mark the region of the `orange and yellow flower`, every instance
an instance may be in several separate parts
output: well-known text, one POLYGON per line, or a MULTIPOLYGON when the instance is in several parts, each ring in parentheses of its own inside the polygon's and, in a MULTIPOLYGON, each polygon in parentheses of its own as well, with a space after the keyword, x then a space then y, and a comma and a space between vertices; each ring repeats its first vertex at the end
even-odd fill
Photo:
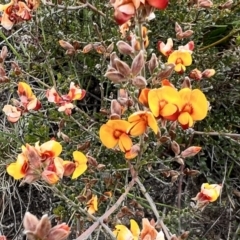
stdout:
POLYGON ((193 126, 194 121, 202 120, 203 119, 207 116, 208 108, 208 102, 205 96, 202 92, 201 90, 197 89, 192 90, 189 88, 184 88, 179 91, 179 94, 181 98, 182 104, 181 111, 178 117, 178 120, 181 125, 184 129, 186 129, 193 126))
POLYGON ((50 140, 46 142, 39 146, 39 142, 38 142, 35 144, 35 148, 39 151, 39 153, 42 158, 42 159, 53 158, 58 157, 60 155, 62 151, 62 147, 60 143, 54 140, 50 140))
POLYGON ((141 89, 138 97, 139 102, 143 104, 144 106, 148 108, 149 107, 148 100, 148 94, 150 90, 149 88, 143 88, 145 89, 141 89))
POLYGON ((173 43, 172 38, 168 38, 167 41, 166 45, 164 42, 160 41, 158 42, 158 46, 157 46, 159 51, 165 56, 169 56, 173 51, 173 43))
POLYGON ((197 202, 196 205, 197 208, 201 210, 202 210, 211 202, 213 202, 217 200, 221 192, 222 187, 223 186, 219 184, 215 184, 204 183, 201 187, 201 191, 199 192, 195 198, 191 198, 197 202))
POLYGON ((119 147, 122 152, 126 152, 130 150, 132 146, 132 141, 127 132, 130 129, 131 125, 130 123, 124 120, 109 120, 106 124, 102 125, 99 132, 100 138, 103 144, 104 145, 108 148, 115 148, 116 146, 120 146, 119 147))
POLYGON ((131 124, 128 130, 128 133, 132 136, 139 136, 146 132, 147 127, 150 127, 156 135, 158 131, 158 127, 157 122, 155 118, 151 112, 147 111, 139 111, 134 113, 128 117, 128 122, 132 123, 131 124))
POLYGON ((122 225, 116 225, 114 230, 113 233, 115 236, 117 240, 124 240, 129 239, 134 240, 138 240, 139 238, 140 233, 140 229, 136 221, 132 219, 130 221, 130 231, 126 226, 122 225))
POLYGON ((93 195, 91 199, 87 202, 88 213, 93 214, 97 211, 98 211, 98 199, 97 195, 93 195))
POLYGON ((175 68, 174 68, 176 72, 181 73, 182 73, 186 70, 186 66, 190 66, 192 63, 192 57, 190 51, 186 50, 175 50, 169 55, 168 59, 168 63, 172 63, 175 64, 175 68))
POLYGON ((20 119, 21 115, 22 114, 20 110, 14 106, 10 105, 5 105, 3 109, 2 110, 6 115, 9 122, 15 123, 20 119))
POLYGON ((21 103, 25 109, 26 110, 37 110, 41 107, 41 103, 40 102, 33 93, 30 86, 27 84, 23 82, 19 82, 18 85, 18 92, 17 90, 21 103))
POLYGON ((11 176, 16 180, 18 180, 25 177, 27 173, 29 167, 29 163, 27 157, 26 158, 25 154, 22 153, 18 155, 16 162, 12 163, 11 164, 7 166, 7 173, 11 176))
POLYGON ((153 221, 149 222, 149 220, 145 218, 143 218, 142 221, 142 228, 141 232, 140 229, 136 221, 131 219, 130 222, 130 231, 126 226, 122 225, 116 225, 114 230, 113 233, 115 236, 117 240, 139 240, 137 239, 146 240, 165 240, 164 235, 162 231, 158 232, 157 231, 154 226, 155 222, 153 221))
POLYGON ((167 120, 175 121, 177 119, 181 106, 181 99, 179 93, 175 88, 169 86, 165 86, 160 88, 150 90, 148 94, 148 99, 149 107, 155 117, 157 118, 161 117, 167 120))

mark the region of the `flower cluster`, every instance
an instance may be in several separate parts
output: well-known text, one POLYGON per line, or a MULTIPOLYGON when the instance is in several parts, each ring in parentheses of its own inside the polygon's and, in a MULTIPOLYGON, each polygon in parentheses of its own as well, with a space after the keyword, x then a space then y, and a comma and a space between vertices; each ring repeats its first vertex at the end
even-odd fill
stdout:
POLYGON ((139 240, 137 239, 146 240, 165 240, 164 235, 162 231, 157 232, 157 231, 154 226, 155 224, 155 222, 153 221, 149 222, 149 220, 145 218, 143 218, 142 221, 142 228, 141 232, 140 229, 138 225, 135 221, 131 219, 130 222, 130 231, 126 226, 122 225, 117 225, 116 224, 115 229, 113 232, 116 237, 117 240, 123 240, 132 239, 139 240))
POLYGON ((202 210, 210 203, 216 201, 218 198, 220 194, 222 189, 222 185, 218 184, 213 184, 205 183, 201 185, 201 190, 194 199, 193 197, 192 200, 196 201, 196 208, 202 210))
POLYGON ((0 6, 0 11, 2 11, 3 12, 1 18, 1 24, 5 29, 10 30, 13 26, 15 24, 26 20, 26 21, 31 19, 31 13, 32 11, 37 9, 39 5, 40 1, 38 0, 26 0, 26 2, 19 0, 11 0, 11 2, 7 4, 2 5, 1 3, 0 6))
POLYGON ((20 101, 16 100, 14 100, 14 105, 16 106, 10 105, 5 105, 3 109, 3 111, 6 115, 9 121, 13 123, 17 122, 22 114, 31 110, 35 110, 36 111, 40 109, 41 107, 41 103, 33 93, 30 86, 27 84, 23 82, 19 82, 18 85, 18 90, 17 92, 20 99, 20 101))
POLYGON ((28 212, 26 212, 23 220, 24 232, 26 235, 28 239, 37 240, 66 240, 70 233, 70 228, 66 223, 62 223, 57 225, 53 227, 52 228, 51 223, 47 215, 43 215, 41 219, 37 219, 37 217, 32 214, 28 212))
POLYGON ((54 103, 59 106, 58 111, 63 112, 68 115, 71 115, 72 110, 74 107, 75 106, 71 103, 75 100, 82 100, 84 97, 86 93, 86 91, 77 87, 72 81, 70 84, 70 89, 68 93, 68 94, 60 96, 54 87, 47 91, 46 95, 48 99, 48 101, 54 103))
POLYGON ((18 156, 16 162, 12 163, 7 166, 7 173, 17 180, 23 178, 25 183, 31 183, 40 179, 42 179, 50 184, 54 184, 58 182, 63 176, 68 176, 72 175, 72 180, 78 177, 86 171, 87 167, 87 160, 86 156, 82 153, 78 151, 73 151, 73 156, 74 162, 70 161, 65 161, 59 157, 62 151, 62 147, 60 143, 54 140, 49 140, 51 141, 46 142, 41 145, 37 142, 34 147, 26 143, 26 146, 22 146, 22 152, 18 156))
POLYGON ((163 10, 167 7, 168 3, 168 0, 112 0, 110 1, 114 9, 114 16, 115 20, 119 25, 123 24, 136 15, 136 12, 140 10, 145 10, 146 14, 145 18, 146 17, 148 17, 152 11, 152 7, 163 10))
POLYGON ((158 44, 158 49, 161 53, 167 57, 168 57, 168 63, 171 63, 175 65, 175 71, 179 73, 183 73, 186 69, 186 66, 190 66, 192 63, 192 57, 191 55, 194 48, 194 43, 195 42, 191 41, 184 46, 179 46, 178 50, 173 50, 173 42, 171 38, 169 38, 166 44, 163 42, 159 41, 158 44))

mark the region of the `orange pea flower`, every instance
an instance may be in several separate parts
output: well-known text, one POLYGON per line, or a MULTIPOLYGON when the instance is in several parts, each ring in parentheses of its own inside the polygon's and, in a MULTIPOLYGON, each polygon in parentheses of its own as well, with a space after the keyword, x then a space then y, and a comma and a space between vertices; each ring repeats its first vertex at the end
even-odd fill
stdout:
POLYGON ((130 231, 126 226, 122 225, 117 225, 115 226, 115 230, 113 232, 117 240, 124 240, 129 239, 138 240, 139 238, 140 233, 140 229, 136 221, 132 219, 130 221, 130 231))
POLYGON ((2 5, 1 3, 0 6, 0 11, 4 12, 3 13, 0 20, 1 20, 1 24, 5 29, 10 30, 16 22, 17 23, 21 22, 25 20, 30 20, 32 16, 31 15, 31 11, 35 9, 39 6, 39 1, 34 0, 30 0, 26 1, 26 4, 24 1, 16 0, 11 0, 11 2, 7 4, 2 5))
POLYGON ((130 222, 130 231, 126 226, 122 225, 116 225, 114 230, 113 233, 115 236, 117 240, 139 240, 137 239, 146 240, 165 240, 164 235, 162 231, 158 232, 157 232, 155 228, 154 229, 155 222, 151 221, 150 223, 149 220, 145 218, 143 218, 142 221, 142 228, 141 232, 140 229, 136 221, 131 219, 130 222))
POLYGON ((167 41, 166 45, 164 42, 160 41, 158 42, 158 46, 157 46, 159 51, 165 56, 169 56, 173 51, 173 43, 172 38, 168 38, 167 41))
POLYGON ((98 199, 97 195, 93 195, 91 199, 87 202, 88 212, 88 213, 93 214, 97 211, 98 211, 98 199))
POLYGON ((148 126, 149 127, 153 130, 156 135, 158 131, 158 127, 157 122, 155 118, 151 112, 147 111, 139 111, 129 116, 128 121, 129 122, 131 123, 128 133, 133 136, 139 136, 143 134, 146 130, 148 126))
POLYGON ((30 86, 27 84, 23 82, 19 82, 18 85, 18 91, 17 91, 22 105, 26 111, 31 110, 37 110, 41 107, 41 103, 40 102, 33 93, 30 86))
POLYGON ((149 91, 148 96, 149 107, 155 117, 157 118, 161 117, 167 120, 175 121, 177 119, 181 106, 181 100, 180 96, 178 92, 175 88, 169 86, 165 86, 157 89, 153 89, 149 91))
POLYGON ((186 66, 190 66, 192 63, 192 58, 191 53, 187 50, 175 50, 169 55, 168 59, 168 63, 172 63, 175 64, 175 68, 174 68, 176 72, 181 73, 182 73, 186 70, 186 66))
POLYGON ((21 115, 21 111, 17 108, 15 106, 9 105, 5 105, 3 109, 2 110, 6 115, 9 122, 15 123, 20 119, 21 115))
POLYGON ((203 184, 202 184, 200 193, 198 193, 196 197, 191 199, 196 200, 196 207, 201 210, 202 210, 211 202, 213 202, 217 200, 221 192, 222 186, 219 184, 211 184, 205 183, 203 184))
POLYGON ((184 129, 186 129, 193 126, 194 121, 202 120, 203 119, 207 116, 208 106, 208 102, 204 94, 198 89, 191 90, 190 88, 184 88, 179 91, 179 92, 182 102, 182 106, 181 111, 178 117, 179 122, 183 128, 184 129))
POLYGON ((100 138, 103 144, 104 145, 108 148, 114 148, 118 145, 121 151, 126 152, 130 150, 132 146, 132 141, 127 132, 131 125, 130 123, 124 120, 109 120, 106 124, 102 125, 99 132, 100 138))
POLYGON ((39 142, 38 141, 35 145, 36 150, 37 149, 39 153, 43 160, 44 159, 53 158, 57 157, 61 154, 62 150, 62 147, 60 143, 54 140, 49 140, 51 141, 48 141, 39 146, 39 142))
POLYGON ((69 93, 61 96, 59 95, 54 87, 49 90, 47 90, 46 95, 46 96, 48 99, 48 101, 56 104, 59 106, 58 111, 63 112, 68 115, 71 115, 72 109, 74 108, 74 104, 73 106, 72 101, 77 100, 81 100, 85 97, 86 93, 86 91, 76 86, 75 85, 72 81, 70 84, 70 88, 69 93))
POLYGON ((58 176, 55 172, 47 170, 44 170, 41 174, 43 180, 47 182, 47 183, 51 185, 55 184, 59 181, 59 177, 58 176))
POLYGON ((25 177, 27 173, 29 167, 29 163, 27 157, 26 158, 25 154, 22 153, 18 155, 16 162, 12 163, 11 164, 7 166, 7 173, 11 176, 16 180, 18 180, 25 177))
POLYGON ((113 6, 115 11, 114 14, 115 21, 120 25, 123 24, 133 17, 135 15, 137 10, 139 9, 140 5, 144 6, 145 5, 149 5, 158 9, 162 9, 162 10, 166 8, 168 4, 168 0, 112 0, 110 1, 113 6))

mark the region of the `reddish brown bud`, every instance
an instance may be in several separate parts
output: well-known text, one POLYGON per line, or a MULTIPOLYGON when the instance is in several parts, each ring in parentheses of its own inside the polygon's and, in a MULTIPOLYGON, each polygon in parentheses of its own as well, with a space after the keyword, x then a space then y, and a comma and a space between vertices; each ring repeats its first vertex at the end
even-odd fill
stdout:
POLYGON ((144 53, 142 49, 138 54, 133 60, 131 67, 131 69, 133 76, 137 76, 140 72, 144 66, 145 62, 144 57, 144 53))
POLYGON ((113 60, 115 61, 116 68, 123 76, 128 77, 130 75, 131 71, 130 67, 124 62, 118 59, 113 60))
POLYGON ((141 76, 138 76, 134 78, 132 82, 133 85, 140 89, 142 89, 146 88, 147 82, 145 78, 141 76))
POLYGON ((185 77, 181 86, 181 88, 191 88, 191 80, 187 77, 185 77))
POLYGON ((116 43, 119 52, 126 55, 132 55, 130 54, 134 53, 134 49, 127 43, 121 40, 122 41, 118 41, 117 44, 116 43))
POLYGON ((148 67, 150 73, 153 74, 154 70, 158 67, 158 60, 155 53, 152 53, 151 59, 149 60, 148 67))
POLYGON ((106 72, 104 76, 108 78, 110 80, 115 83, 120 83, 124 81, 126 81, 125 77, 119 72, 116 70, 117 71, 112 71, 106 72))
POLYGON ((190 72, 189 77, 193 79, 198 81, 202 79, 202 72, 196 68, 194 69, 190 72))
POLYGON ((171 147, 172 151, 176 154, 174 155, 178 155, 180 152, 180 148, 179 144, 175 141, 172 141, 171 143, 171 147))

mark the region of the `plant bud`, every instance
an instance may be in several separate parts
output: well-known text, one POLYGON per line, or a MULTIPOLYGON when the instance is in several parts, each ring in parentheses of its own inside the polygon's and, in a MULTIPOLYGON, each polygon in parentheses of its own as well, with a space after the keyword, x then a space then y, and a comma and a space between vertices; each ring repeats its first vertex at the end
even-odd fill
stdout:
POLYGON ((113 42, 107 47, 106 51, 107 53, 111 53, 113 51, 114 47, 114 43, 113 42))
POLYGON ((172 159, 181 165, 184 165, 184 160, 183 159, 179 157, 175 157, 176 158, 172 159))
POLYGON ((138 144, 134 144, 136 145, 133 145, 129 151, 125 153, 125 158, 128 159, 132 159, 134 158, 139 154, 140 150, 140 146, 138 144))
POLYGON ((191 80, 187 77, 185 77, 182 84, 181 83, 181 88, 190 88, 191 90, 191 80))
POLYGON ((155 53, 152 53, 151 59, 150 60, 148 64, 148 67, 150 74, 153 74, 154 70, 158 67, 158 60, 155 53))
POLYGON ((84 53, 87 53, 91 51, 93 48, 93 44, 91 43, 87 45, 83 48, 82 52, 84 53))
POLYGON ((134 78, 132 82, 133 85, 140 89, 142 89, 146 88, 147 82, 145 78, 141 76, 138 76, 134 78))
POLYGON ((8 52, 8 50, 6 46, 3 46, 1 51, 0 54, 0 63, 3 63, 5 60, 7 56, 8 52))
POLYGON ((114 83, 120 83, 127 80, 125 78, 120 72, 116 71, 109 71, 107 72, 106 72, 104 76, 106 77, 114 83))
POLYGON ((122 41, 118 41, 117 44, 116 43, 119 52, 126 55, 130 55, 135 52, 134 51, 134 50, 132 46, 131 46, 127 43, 121 40, 122 41))
POLYGON ((161 80, 170 78, 174 70, 175 66, 174 64, 170 63, 169 64, 165 64, 165 69, 164 69, 158 73, 157 78, 158 81, 162 81, 161 80))
POLYGON ((73 49, 74 51, 74 49, 73 45, 68 42, 63 40, 59 40, 59 42, 60 46, 64 48, 66 50, 73 49))
POLYGON ((197 4, 198 7, 203 8, 209 8, 213 6, 213 2, 209 0, 199 0, 197 4))
POLYGON ((231 8, 233 4, 233 0, 228 0, 228 1, 221 5, 220 4, 218 8, 221 9, 231 9, 231 8))
POLYGON ((111 114, 115 114, 121 116, 121 106, 119 102, 115 99, 114 98, 111 102, 111 114))
POLYGON ((188 148, 181 153, 181 157, 183 158, 195 156, 202 148, 197 146, 192 146, 188 148))
POLYGON ((116 66, 116 68, 123 76, 128 77, 130 75, 131 71, 130 67, 128 66, 129 65, 119 59, 115 59, 114 62, 116 66))
POLYGON ((171 147, 172 151, 176 154, 174 155, 178 155, 180 152, 180 148, 179 144, 175 141, 172 141, 171 143, 171 147))
POLYGON ((196 68, 194 69, 190 72, 189 77, 193 79, 198 81, 202 79, 202 72, 196 68))
POLYGON ((110 54, 110 65, 111 67, 116 69, 116 67, 115 60, 118 59, 119 59, 116 53, 117 52, 114 52, 110 54))
POLYGON ((192 36, 194 32, 192 30, 188 30, 183 33, 183 38, 188 38, 192 36))
POLYGON ((211 76, 215 75, 215 70, 213 69, 207 69, 203 71, 202 76, 208 78, 213 77, 211 76))
POLYGON ((133 76, 137 76, 140 72, 144 66, 145 62, 144 57, 144 53, 142 49, 138 54, 133 60, 131 67, 131 69, 133 76))
POLYGON ((178 33, 182 33, 182 29, 180 25, 176 22, 175 25, 175 32, 178 33))

